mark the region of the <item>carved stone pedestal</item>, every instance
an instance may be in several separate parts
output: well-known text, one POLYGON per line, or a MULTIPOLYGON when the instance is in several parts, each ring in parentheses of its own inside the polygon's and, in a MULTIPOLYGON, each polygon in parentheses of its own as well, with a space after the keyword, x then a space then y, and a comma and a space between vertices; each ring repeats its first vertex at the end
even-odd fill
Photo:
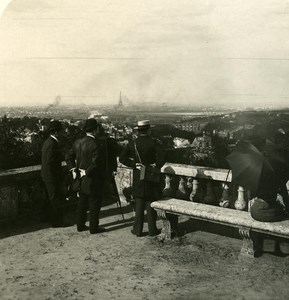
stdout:
POLYGON ((261 245, 260 241, 259 234, 255 232, 253 232, 249 229, 245 228, 239 228, 239 233, 243 240, 242 249, 241 247, 240 255, 254 258, 252 257, 258 256, 261 251, 261 245))
POLYGON ((176 215, 171 214, 167 213, 166 212, 161 210, 157 210, 157 213, 160 218, 161 218, 163 225, 161 233, 158 237, 158 240, 163 241, 170 241, 175 237, 178 235, 178 216, 176 215))

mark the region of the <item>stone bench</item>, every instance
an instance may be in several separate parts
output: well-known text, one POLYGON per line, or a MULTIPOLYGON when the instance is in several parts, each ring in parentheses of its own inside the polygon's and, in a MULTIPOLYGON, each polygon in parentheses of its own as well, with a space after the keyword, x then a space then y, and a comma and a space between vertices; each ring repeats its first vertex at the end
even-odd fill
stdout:
POLYGON ((258 222, 253 219, 248 212, 198 203, 172 198, 172 199, 155 201, 151 205, 157 212, 163 221, 163 227, 162 232, 159 238, 164 240, 169 239, 169 240, 176 236, 177 230, 177 222, 173 221, 172 215, 178 216, 181 215, 187 216, 194 219, 205 221, 237 228, 239 229, 239 233, 243 241, 241 252, 242 255, 254 256, 260 249, 260 234, 264 234, 289 239, 289 220, 285 220, 280 222, 258 222))

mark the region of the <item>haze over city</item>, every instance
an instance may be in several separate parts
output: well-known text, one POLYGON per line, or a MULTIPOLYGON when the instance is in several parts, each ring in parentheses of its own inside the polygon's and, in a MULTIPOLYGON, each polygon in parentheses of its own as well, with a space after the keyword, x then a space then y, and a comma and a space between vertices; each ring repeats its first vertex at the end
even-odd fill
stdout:
POLYGON ((2 14, 0 24, 0 102, 2 106, 37 105, 46 105, 53 102, 59 94, 63 104, 117 104, 119 91, 123 92, 125 104, 151 102, 172 105, 208 105, 215 106, 228 104, 237 106, 287 106, 289 94, 289 62, 288 58, 289 48, 288 34, 289 18, 289 1, 274 0, 238 1, 221 0, 215 1, 135 1, 129 0, 119 1, 67 0, 60 1, 42 0, 11 1, 2 14))

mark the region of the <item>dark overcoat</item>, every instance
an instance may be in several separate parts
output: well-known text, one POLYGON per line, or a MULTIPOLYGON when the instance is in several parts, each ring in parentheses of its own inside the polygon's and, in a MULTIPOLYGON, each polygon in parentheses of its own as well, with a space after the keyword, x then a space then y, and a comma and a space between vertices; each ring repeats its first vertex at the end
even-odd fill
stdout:
POLYGON ((147 135, 140 135, 135 141, 131 141, 126 145, 119 158, 119 162, 129 167, 133 168, 133 175, 132 194, 134 198, 143 198, 147 201, 154 201, 160 198, 160 183, 146 182, 140 179, 140 171, 136 167, 136 163, 140 163, 137 155, 135 149, 135 144, 141 160, 141 163, 146 166, 153 164, 155 164, 157 168, 161 168, 165 162, 165 155, 159 143, 154 139, 147 135))
POLYGON ((101 149, 101 145, 98 139, 89 136, 85 136, 85 137, 77 140, 74 144, 72 148, 66 156, 67 165, 69 169, 76 167, 85 170, 86 175, 82 177, 81 182, 80 192, 84 194, 91 195, 101 195, 102 193, 106 172, 105 153, 101 149))
POLYGON ((106 166, 107 176, 110 177, 111 177, 113 172, 117 171, 117 144, 115 139, 107 136, 102 136, 98 138, 98 140, 100 144, 100 151, 105 153, 106 166))
POLYGON ((41 176, 43 180, 43 181, 48 182, 58 183, 62 180, 63 176, 62 168, 61 165, 63 157, 61 149, 59 145, 59 144, 60 143, 50 136, 51 137, 47 138, 43 145, 42 150, 42 157, 41 176))

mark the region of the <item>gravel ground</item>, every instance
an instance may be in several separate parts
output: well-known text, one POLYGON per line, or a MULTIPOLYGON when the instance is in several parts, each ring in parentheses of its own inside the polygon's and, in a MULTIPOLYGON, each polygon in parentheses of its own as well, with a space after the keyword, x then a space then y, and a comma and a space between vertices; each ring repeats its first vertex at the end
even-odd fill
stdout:
MULTIPOLYGON (((261 257, 253 259, 239 258, 239 252, 242 242, 233 231, 225 235, 220 235, 220 228, 202 228, 206 231, 192 231, 192 221, 182 218, 181 225, 186 234, 172 242, 164 244, 153 238, 146 236, 139 238, 133 236, 130 232, 133 215, 129 207, 124 208, 127 222, 123 223, 114 204, 103 208, 101 224, 109 230, 103 234, 91 235, 87 232, 77 233, 75 227, 53 229, 38 223, 30 222, 1 230, 0 249, 0 299, 78 299, 201 299, 288 299, 289 285, 289 256, 273 254, 275 241, 270 240, 266 241, 267 250, 261 257)), ((288 244, 282 243, 281 250, 285 253, 289 252, 288 244)), ((161 228, 161 220, 157 225, 161 228)))

